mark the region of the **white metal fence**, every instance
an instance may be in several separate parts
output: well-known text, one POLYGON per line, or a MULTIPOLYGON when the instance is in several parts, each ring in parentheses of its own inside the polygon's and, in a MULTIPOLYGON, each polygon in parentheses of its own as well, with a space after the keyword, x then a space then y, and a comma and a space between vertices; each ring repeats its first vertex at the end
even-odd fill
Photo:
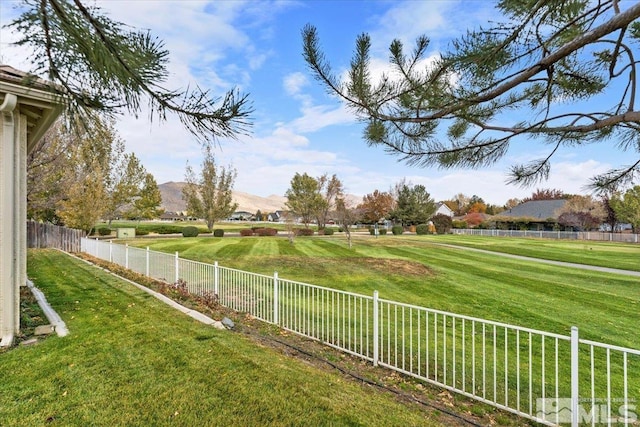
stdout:
POLYGON ((505 237, 516 237, 539 238, 566 240, 580 240, 605 241, 635 243, 639 243, 640 239, 639 234, 627 233, 593 232, 544 231, 522 230, 477 229, 453 229, 450 231, 454 234, 505 237))
POLYGON ((547 425, 571 424, 606 425, 638 425, 637 406, 640 395, 640 350, 580 339, 577 328, 572 328, 570 335, 557 334, 430 309, 383 299, 376 292, 368 296, 287 280, 274 275, 268 276, 179 258, 177 253, 173 255, 83 238, 82 251, 99 258, 116 263, 144 275, 171 283, 181 279, 185 281, 190 292, 196 294, 215 293, 222 305, 319 341, 382 366, 417 378, 547 425))

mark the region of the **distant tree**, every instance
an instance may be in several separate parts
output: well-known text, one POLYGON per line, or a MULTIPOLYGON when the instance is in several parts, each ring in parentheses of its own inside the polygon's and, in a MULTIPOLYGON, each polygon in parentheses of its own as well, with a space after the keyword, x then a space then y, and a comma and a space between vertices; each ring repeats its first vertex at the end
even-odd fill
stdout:
POLYGON ((390 217, 404 225, 412 225, 425 224, 428 220, 436 211, 436 204, 423 185, 417 185, 413 186, 409 184, 403 184, 399 190, 396 199, 396 206, 392 212, 390 212, 390 217))
POLYGON ((611 196, 616 193, 614 191, 610 195, 609 192, 605 192, 601 197, 602 203, 604 208, 605 214, 603 221, 604 224, 607 224, 611 232, 616 231, 618 223, 618 219, 617 214, 613 207, 611 203, 611 196))
POLYGON ((536 189, 531 196, 523 199, 522 202, 542 200, 554 200, 565 199, 569 197, 569 196, 565 194, 562 190, 556 189, 536 189))
POLYGON ((314 178, 305 173, 301 175, 297 172, 291 181, 291 187, 286 191, 285 196, 288 200, 285 204, 292 212, 301 217, 303 223, 307 229, 312 220, 322 208, 324 209, 326 202, 319 191, 318 181, 314 178))
POLYGON ((363 197, 362 201, 358 206, 358 208, 362 213, 363 220, 368 223, 376 223, 382 219, 388 217, 394 206, 395 201, 393 196, 387 192, 381 192, 376 189, 373 193, 369 193, 363 197))
POLYGON ((558 222, 560 225, 572 227, 578 231, 586 231, 597 228, 601 223, 601 219, 596 217, 590 212, 578 211, 567 211, 558 216, 558 222))
POLYGON ((616 193, 611 199, 611 205, 621 222, 626 222, 631 224, 634 233, 640 233, 640 185, 637 185, 627 190, 623 195, 616 193))
POLYGON ((468 206, 467 213, 486 213, 487 209, 487 205, 482 202, 478 201, 474 202, 468 206))
POLYGON ((563 147, 574 149, 596 142, 617 145, 634 157, 629 164, 592 178, 593 186, 605 186, 615 181, 630 182, 640 173, 640 148, 637 143, 640 113, 636 108, 638 93, 636 47, 640 34, 640 3, 615 0, 573 1, 538 1, 502 0, 495 2, 497 9, 492 22, 476 30, 471 30, 454 41, 438 57, 429 56, 429 39, 425 36, 418 37, 410 53, 399 39, 394 39, 389 48, 390 71, 377 81, 371 58, 371 40, 368 34, 358 35, 350 70, 340 79, 330 65, 321 49, 316 28, 308 24, 302 31, 304 58, 314 76, 325 88, 345 102, 366 124, 364 137, 368 144, 383 147, 409 163, 420 166, 459 167, 481 167, 494 164, 506 156, 511 145, 520 138, 535 138, 549 144, 549 152, 530 163, 512 165, 509 174, 511 182, 529 186, 549 177, 551 158, 563 147))
POLYGON ((493 204, 488 204, 487 206, 486 204, 486 209, 485 213, 489 215, 496 215, 504 211, 506 209, 502 206, 501 206, 493 204))
POLYGON ((336 214, 338 222, 346 236, 349 248, 350 250, 352 247, 352 242, 351 227, 359 221, 362 216, 362 212, 361 208, 352 206, 341 197, 336 200, 336 214))
POLYGON ((470 213, 466 215, 465 215, 463 219, 467 224, 470 228, 472 228, 476 227, 481 224, 484 220, 484 216, 480 213, 470 213))
POLYGON ((456 216, 461 216, 467 213, 467 207, 469 206, 470 198, 462 193, 457 193, 451 200, 454 206, 453 210, 456 216))
POLYGON ((162 201, 162 197, 158 186, 154 176, 150 173, 146 173, 143 185, 138 197, 133 203, 135 215, 139 219, 153 219, 158 217, 162 214, 164 210, 160 208, 162 201))
POLYGON ((191 166, 187 165, 185 178, 186 184, 183 188, 183 198, 186 202, 188 215, 203 218, 206 222, 209 232, 213 232, 214 223, 227 218, 235 211, 238 205, 233 202, 233 187, 237 173, 235 169, 217 166, 210 147, 206 146, 205 155, 202 163, 200 175, 197 177, 191 166))
POLYGON ((105 219, 107 219, 110 226, 113 219, 121 214, 123 209, 130 204, 137 198, 139 198, 147 173, 137 157, 132 153, 123 154, 120 150, 113 153, 109 163, 108 170, 106 177, 107 193, 107 208, 105 214, 105 219))
POLYGON ((99 164, 97 162, 92 165, 88 165, 84 168, 76 170, 77 176, 76 180, 69 179, 67 188, 65 198, 58 203, 58 214, 65 226, 82 230, 89 234, 106 209, 106 191, 104 187, 104 177, 99 164))
POLYGON ((325 203, 319 205, 316 216, 318 228, 320 229, 324 228, 327 222, 330 210, 335 210, 337 198, 342 197, 344 192, 344 188, 343 183, 339 180, 335 174, 330 177, 330 179, 326 173, 317 179, 318 185, 318 190, 323 198, 325 203))
POLYGON ((436 231, 439 234, 446 234, 451 230, 452 226, 452 219, 449 215, 441 214, 437 214, 430 218, 431 222, 432 221, 436 231))
POLYGON ((258 209, 255 214, 254 216, 256 221, 263 221, 263 215, 260 209, 258 209))
POLYGON ((606 212, 602 202, 590 195, 583 196, 581 195, 576 195, 569 198, 561 209, 557 212, 559 224, 576 228, 581 231, 588 230, 598 227, 602 222, 606 216, 606 212))
POLYGON ((515 198, 511 198, 505 203, 504 208, 506 210, 510 209, 522 203, 523 202, 519 199, 515 198))
POLYGON ((67 188, 65 176, 70 169, 70 157, 74 149, 74 143, 78 140, 66 131, 61 121, 58 121, 50 128, 39 142, 37 147, 30 153, 27 159, 27 218, 50 222, 56 224, 61 221, 56 212, 59 203, 65 196, 67 188))
MULTIPOLYGON (((250 125, 248 118, 251 112, 246 95, 241 95, 236 91, 229 91, 219 99, 193 85, 186 90, 167 90, 162 86, 169 74, 167 68, 169 56, 163 42, 146 31, 138 31, 127 25, 111 20, 98 7, 87 7, 79 0, 27 0, 22 3, 22 14, 8 26, 19 34, 17 45, 30 49, 34 74, 43 74, 56 85, 50 86, 53 92, 65 98, 68 116, 85 118, 95 112, 112 115, 123 110, 135 116, 142 112, 144 104, 148 106, 151 119, 166 120, 169 113, 176 115, 188 131, 201 141, 212 144, 217 137, 232 137, 245 132, 250 125)), ((34 79, 27 79, 26 84, 34 79)))

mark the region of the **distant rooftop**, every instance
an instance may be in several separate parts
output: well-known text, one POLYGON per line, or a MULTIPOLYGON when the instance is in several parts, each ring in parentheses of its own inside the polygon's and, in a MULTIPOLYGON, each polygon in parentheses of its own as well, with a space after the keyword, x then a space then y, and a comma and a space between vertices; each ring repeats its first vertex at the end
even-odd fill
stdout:
POLYGON ((541 200, 529 201, 516 206, 508 210, 502 212, 498 215, 504 217, 525 218, 533 218, 543 220, 550 218, 557 218, 558 216, 557 211, 563 207, 566 204, 567 200, 563 199, 558 199, 556 200, 541 200))

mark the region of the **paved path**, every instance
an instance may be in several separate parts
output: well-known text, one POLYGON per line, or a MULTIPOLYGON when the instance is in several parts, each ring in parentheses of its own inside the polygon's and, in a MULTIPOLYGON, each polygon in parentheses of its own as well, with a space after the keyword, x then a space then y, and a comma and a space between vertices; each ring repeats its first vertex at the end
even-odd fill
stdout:
POLYGON ((554 265, 595 271, 609 273, 631 276, 640 277, 640 271, 635 271, 618 269, 582 264, 557 261, 523 256, 504 253, 456 245, 440 243, 432 243, 435 245, 457 249, 466 250, 495 255, 510 258, 554 265))

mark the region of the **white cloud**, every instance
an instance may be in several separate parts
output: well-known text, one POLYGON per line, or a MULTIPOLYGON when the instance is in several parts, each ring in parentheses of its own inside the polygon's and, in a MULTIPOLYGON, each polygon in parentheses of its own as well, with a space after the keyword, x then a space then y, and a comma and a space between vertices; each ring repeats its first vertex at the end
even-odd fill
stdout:
POLYGON ((308 83, 308 79, 306 75, 300 72, 295 72, 284 77, 283 86, 287 94, 294 96, 299 95, 301 91, 308 83))
POLYGON ((356 120, 355 116, 349 111, 345 105, 341 104, 337 107, 323 105, 302 107, 302 116, 292 121, 290 125, 295 131, 304 133, 309 132, 314 132, 329 126, 347 124, 353 124, 356 120))

